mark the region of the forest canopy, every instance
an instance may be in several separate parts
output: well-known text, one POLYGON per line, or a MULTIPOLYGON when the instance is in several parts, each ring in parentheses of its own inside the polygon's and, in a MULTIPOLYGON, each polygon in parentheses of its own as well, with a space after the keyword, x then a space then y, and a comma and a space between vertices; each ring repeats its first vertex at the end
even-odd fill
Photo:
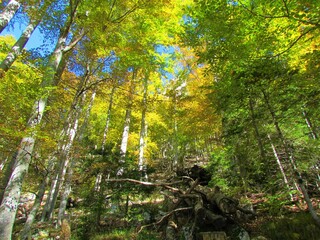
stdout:
MULTIPOLYGON (((181 211, 198 207, 199 192, 212 196, 210 191, 218 186, 225 194, 252 204, 252 196, 263 196, 263 203, 254 210, 269 209, 267 214, 280 216, 289 204, 302 211, 307 210, 315 231, 320 227, 318 212, 319 190, 319 144, 320 58, 320 2, 313 0, 277 0, 273 1, 223 0, 130 0, 126 1, 108 0, 59 0, 37 1, 4 0, 0 5, 0 203, 0 239, 28 239, 40 233, 35 230, 43 223, 47 232, 66 229, 63 233, 59 232, 61 239, 83 239, 93 239, 95 234, 107 232, 101 222, 116 216, 117 221, 139 226, 137 214, 129 211, 129 202, 178 199, 174 209, 165 209, 173 216, 182 202, 187 203, 181 211), (210 177, 206 191, 195 186, 201 181, 189 175, 193 166, 200 166, 210 177), (176 193, 182 185, 170 186, 182 174, 193 180, 181 196, 176 193), (25 196, 29 196, 30 207, 23 203, 25 196), (155 188, 164 187, 169 193, 155 188), (77 205, 78 211, 69 210, 77 205), (16 35, 22 27, 21 35, 16 35)), ((286 239, 313 239, 302 235, 286 239)), ((220 213, 225 217, 226 211, 217 203, 220 213)), ((172 223, 168 216, 157 221, 172 223)), ((196 219, 189 235, 195 233, 196 219)), ((208 201, 216 203, 217 196, 208 201)), ((198 210, 192 214, 197 219, 198 210)), ((127 236, 122 239, 134 239, 127 236)))

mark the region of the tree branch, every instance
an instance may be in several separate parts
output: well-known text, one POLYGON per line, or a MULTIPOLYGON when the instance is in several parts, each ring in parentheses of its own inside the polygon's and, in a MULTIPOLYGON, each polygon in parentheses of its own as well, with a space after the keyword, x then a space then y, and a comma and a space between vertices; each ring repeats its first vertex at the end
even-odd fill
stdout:
POLYGON ((302 38, 309 33, 317 28, 318 27, 313 27, 311 28, 310 28, 306 31, 304 32, 296 39, 291 43, 289 45, 286 49, 279 53, 273 56, 273 57, 277 57, 287 52, 302 38))
POLYGON ((105 181, 110 182, 130 182, 136 184, 147 186, 164 187, 175 192, 181 192, 178 188, 170 187, 173 185, 180 184, 178 183, 183 183, 183 181, 178 181, 170 183, 156 183, 141 181, 138 180, 125 178, 126 179, 108 179, 105 181))
POLYGON ((157 225, 161 224, 164 220, 171 216, 173 213, 181 211, 190 210, 194 208, 191 207, 186 207, 182 208, 178 208, 171 211, 162 217, 157 222, 142 226, 141 227, 138 232, 139 234, 144 228, 157 225))

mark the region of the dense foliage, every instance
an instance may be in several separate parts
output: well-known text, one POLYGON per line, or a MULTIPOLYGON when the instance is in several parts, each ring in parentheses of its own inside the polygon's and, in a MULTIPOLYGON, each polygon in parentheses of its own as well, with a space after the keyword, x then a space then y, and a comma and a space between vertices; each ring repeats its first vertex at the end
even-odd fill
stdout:
MULTIPOLYGON (((19 39, 7 34, 0 36, 0 158, 1 181, 0 238, 11 239, 12 231, 19 232, 19 226, 13 229, 14 219, 21 217, 19 201, 21 193, 36 192, 38 201, 30 226, 39 220, 46 221, 57 218, 58 225, 62 224, 70 199, 81 200, 82 209, 76 222, 78 228, 74 235, 86 240, 103 229, 101 223, 106 215, 116 218, 118 213, 124 213, 126 220, 137 223, 145 217, 143 212, 128 208, 129 201, 161 197, 160 195, 150 196, 152 189, 123 184, 109 184, 107 179, 122 178, 145 180, 150 176, 165 172, 168 178, 178 170, 196 163, 205 166, 212 174, 211 186, 218 185, 225 191, 236 196, 248 196, 252 193, 264 193, 269 199, 270 209, 305 200, 313 219, 320 224, 308 197, 317 198, 319 191, 319 137, 320 55, 320 3, 312 0, 271 1, 181 0, 88 1, 84 0, 18 1, 9 0, 1 2, 0 27, 10 33, 22 24, 28 25, 19 39), (24 49, 32 33, 44 38, 44 43, 32 49, 24 49)), ((24 240, 33 231, 25 228, 21 233, 24 240)), ((125 238, 140 238, 131 230, 125 238)), ((146 239, 160 236, 144 234, 146 239)))

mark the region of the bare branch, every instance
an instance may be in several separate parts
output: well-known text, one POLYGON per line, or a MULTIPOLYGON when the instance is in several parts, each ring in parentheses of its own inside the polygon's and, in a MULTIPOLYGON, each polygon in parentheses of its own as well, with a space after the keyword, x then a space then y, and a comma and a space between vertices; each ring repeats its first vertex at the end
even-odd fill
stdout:
POLYGON ((279 53, 273 56, 273 57, 277 57, 287 52, 301 39, 306 35, 312 31, 316 29, 317 29, 317 27, 314 27, 310 28, 304 32, 297 38, 292 42, 289 45, 286 49, 279 53))
POLYGON ((133 183, 147 186, 164 187, 175 192, 181 192, 178 188, 170 187, 173 185, 180 184, 178 183, 183 183, 183 181, 178 181, 170 183, 156 183, 141 181, 133 179, 129 179, 127 178, 125 179, 108 179, 105 181, 110 182, 129 182, 133 183))
POLYGON ((76 38, 67 46, 63 49, 63 53, 64 51, 65 53, 71 50, 85 35, 86 33, 86 31, 82 30, 77 38, 76 38))
POLYGON ((171 216, 173 213, 181 211, 190 210, 194 208, 190 207, 185 207, 183 208, 178 208, 171 211, 158 220, 157 222, 142 226, 141 227, 139 231, 137 232, 140 233, 144 228, 157 225, 161 224, 164 220, 171 216))
POLYGON ((137 5, 135 6, 131 9, 129 10, 119 17, 111 21, 114 23, 120 23, 124 20, 126 16, 135 11, 138 7, 137 5))
POLYGON ((289 18, 288 11, 287 14, 283 15, 274 16, 270 15, 263 15, 253 11, 253 10, 250 9, 244 4, 240 1, 239 2, 244 9, 252 14, 252 15, 264 18, 289 18))

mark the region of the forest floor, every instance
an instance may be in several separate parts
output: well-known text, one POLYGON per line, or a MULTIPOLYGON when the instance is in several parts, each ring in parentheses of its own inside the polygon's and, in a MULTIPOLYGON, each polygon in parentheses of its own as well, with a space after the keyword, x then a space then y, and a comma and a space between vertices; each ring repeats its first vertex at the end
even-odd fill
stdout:
MULTIPOLYGON (((135 201, 131 201, 128 206, 122 205, 115 211, 112 210, 113 206, 106 212, 100 222, 96 224, 94 214, 90 214, 85 207, 80 205, 73 208, 68 209, 70 220, 67 227, 71 226, 71 238, 66 237, 62 237, 64 229, 57 229, 53 223, 36 223, 33 230, 32 239, 73 239, 114 240, 140 240, 165 239, 165 226, 151 224, 158 221, 160 215, 165 213, 164 207, 165 203, 159 194, 155 194, 151 198, 149 197, 144 200, 135 201), (126 214, 122 214, 125 210, 126 214)), ((249 234, 251 239, 262 240, 268 239, 273 240, 320 240, 320 230, 314 223, 304 204, 300 203, 283 204, 283 203, 262 193, 252 193, 247 195, 239 201, 252 204, 257 214, 255 218, 245 219, 239 223, 249 234)), ((316 198, 312 198, 314 206, 319 212, 320 202, 316 198)), ((20 223, 15 227, 17 233, 23 225, 20 223)), ((12 239, 19 239, 16 233, 12 239)), ((180 234, 178 239, 186 239, 180 234)), ((231 240, 235 238, 227 238, 231 240)))
MULTIPOLYGON (((167 225, 159 224, 159 220, 169 211, 168 204, 166 201, 166 192, 159 189, 155 191, 144 186, 136 188, 130 185, 126 195, 118 198, 116 202, 112 201, 106 201, 102 209, 98 209, 94 201, 82 199, 77 205, 71 208, 67 209, 69 220, 61 229, 56 227, 56 222, 43 223, 39 222, 34 224, 33 230, 30 239, 50 239, 54 240, 58 239, 91 240, 147 240, 166 239, 165 233, 167 225), (101 211, 101 218, 97 220, 98 211, 101 211)), ((245 194, 237 194, 231 197, 238 199, 242 206, 248 205, 252 207, 257 215, 253 217, 241 217, 238 223, 244 230, 250 234, 250 240, 320 240, 320 230, 315 224, 309 213, 305 204, 299 201, 292 203, 276 194, 272 195, 268 195, 264 193, 247 193, 245 194)), ((168 172, 162 171, 150 175, 149 182, 169 182, 172 177, 168 172)), ((23 221, 18 220, 15 226, 15 233, 12 239, 19 239, 18 234, 23 226, 23 221)), ((313 196, 312 201, 315 209, 320 213, 320 203, 319 196, 313 196)), ((177 240, 182 239, 187 239, 183 235, 183 226, 178 226, 176 230, 177 240)), ((194 215, 185 215, 185 225, 190 224, 193 220, 194 215)), ((236 238, 229 237, 228 240, 236 240, 236 238)), ((195 163, 191 162, 190 166, 195 163)))

